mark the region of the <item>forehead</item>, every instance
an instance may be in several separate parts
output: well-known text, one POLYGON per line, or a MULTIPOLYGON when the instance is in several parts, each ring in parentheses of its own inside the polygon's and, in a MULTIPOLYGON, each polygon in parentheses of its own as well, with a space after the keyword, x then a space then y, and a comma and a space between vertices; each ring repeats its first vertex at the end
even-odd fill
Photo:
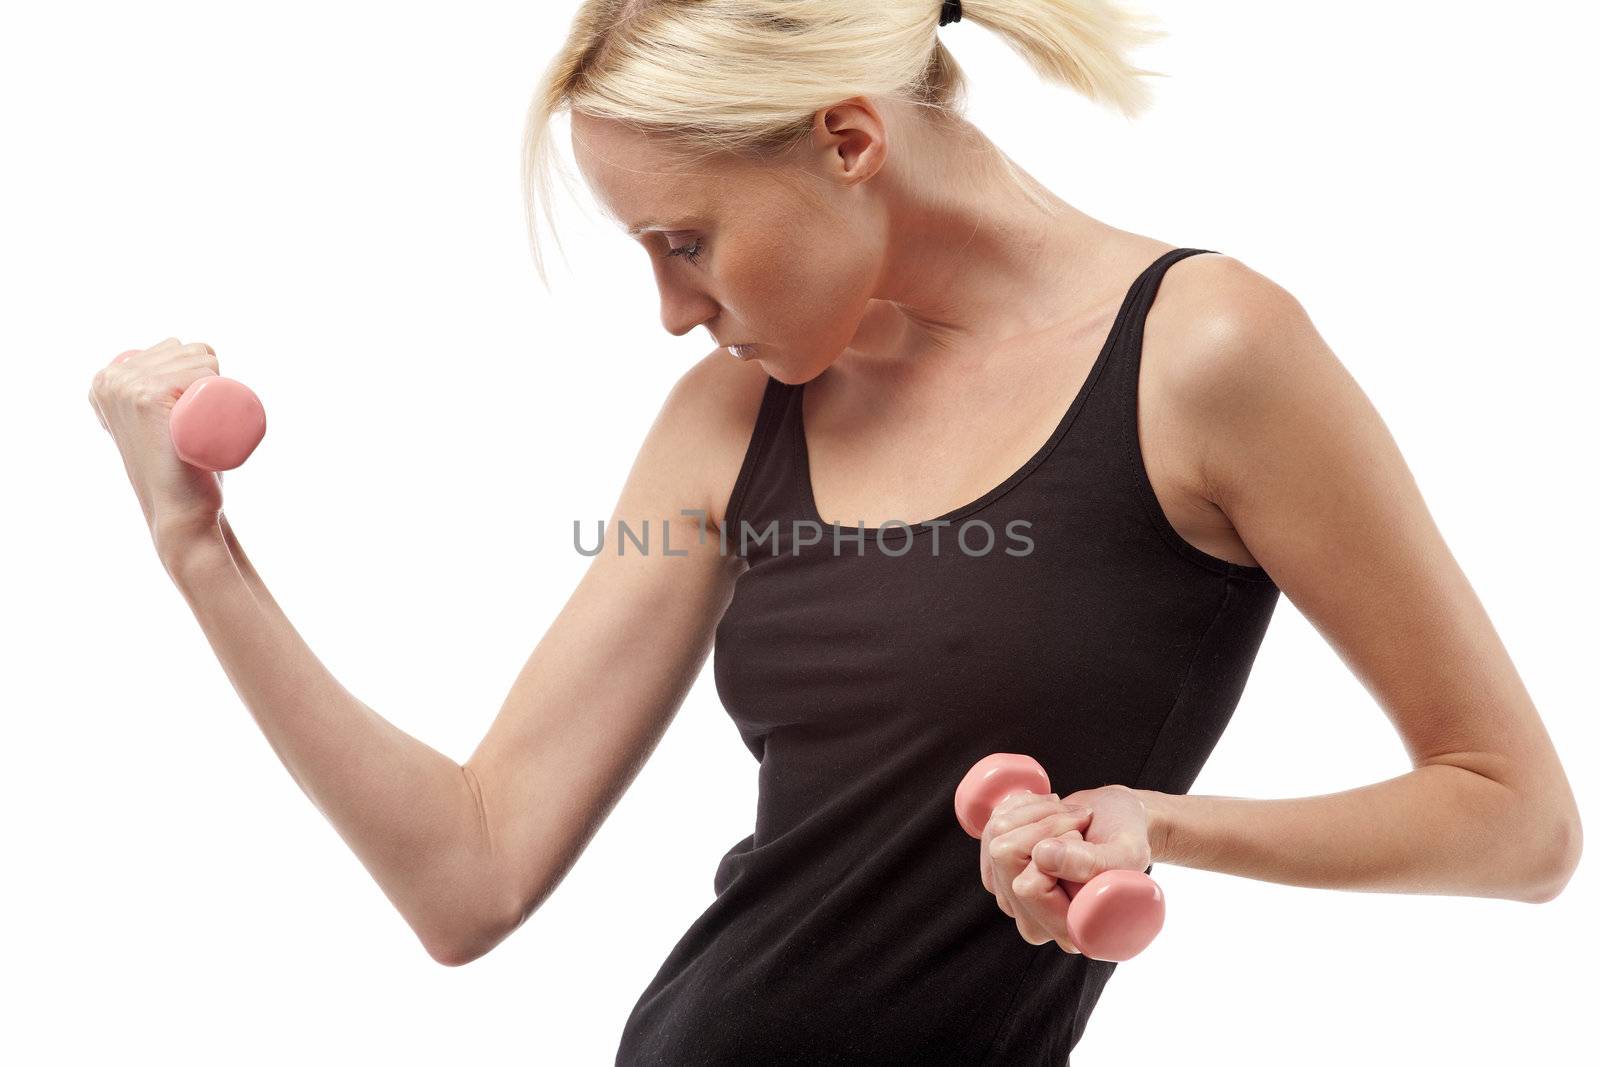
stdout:
POLYGON ((759 180, 753 169, 725 156, 692 153, 660 137, 613 120, 576 113, 571 118, 572 152, 582 177, 605 212, 625 227, 660 225, 669 229, 674 220, 708 212, 734 198, 741 189, 747 192, 759 180))
POLYGON ((681 152, 675 151, 665 138, 612 119, 593 116, 579 112, 571 115, 571 140, 575 157, 585 166, 613 166, 627 168, 643 167, 658 170, 668 170, 680 165, 681 152))

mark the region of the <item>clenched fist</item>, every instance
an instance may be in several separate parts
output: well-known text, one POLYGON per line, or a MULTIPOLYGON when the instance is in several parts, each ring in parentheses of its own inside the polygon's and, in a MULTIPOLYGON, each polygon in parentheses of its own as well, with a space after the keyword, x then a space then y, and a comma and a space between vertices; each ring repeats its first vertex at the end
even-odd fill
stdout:
POLYGON ((193 467, 179 459, 174 449, 169 426, 171 410, 188 387, 203 376, 219 374, 217 357, 209 345, 199 342, 184 344, 170 337, 151 348, 119 357, 95 373, 88 397, 96 416, 115 442, 159 553, 163 554, 190 539, 215 532, 222 507, 221 475, 193 467))
POLYGON ((995 896, 1001 911, 1015 920, 1020 934, 1032 945, 1054 941, 1066 952, 1080 952, 1068 934, 1066 918, 1070 901, 1064 882, 1077 887, 1111 868, 1144 871, 1151 863, 1150 826, 1146 806, 1132 789, 1116 784, 1062 796, 1020 792, 995 808, 981 838, 980 872, 984 887, 995 896))

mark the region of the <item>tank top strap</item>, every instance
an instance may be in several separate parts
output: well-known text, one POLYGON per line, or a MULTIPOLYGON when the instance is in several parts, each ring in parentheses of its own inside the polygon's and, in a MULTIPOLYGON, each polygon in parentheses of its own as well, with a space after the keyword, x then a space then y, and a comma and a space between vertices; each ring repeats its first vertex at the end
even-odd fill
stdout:
POLYGON ((1137 446, 1137 391, 1146 321, 1167 270, 1178 261, 1196 254, 1217 254, 1207 249, 1183 247, 1169 250, 1149 265, 1131 285, 1118 318, 1107 341, 1106 366, 1101 369, 1105 382, 1096 389, 1103 395, 1097 402, 1110 408, 1109 415, 1117 448, 1124 451, 1130 443, 1137 446))
POLYGON ((1141 348, 1144 324, 1166 272, 1174 263, 1195 254, 1220 254, 1213 250, 1193 247, 1179 247, 1164 253, 1148 266, 1135 282, 1129 295, 1129 305, 1117 339, 1118 346, 1131 350, 1135 361, 1141 348))
POLYGON ((782 520, 800 514, 801 503, 796 433, 798 411, 794 401, 799 388, 769 376, 742 464, 729 497, 722 526, 722 551, 744 555, 739 535, 741 520, 758 529, 775 519, 782 520))

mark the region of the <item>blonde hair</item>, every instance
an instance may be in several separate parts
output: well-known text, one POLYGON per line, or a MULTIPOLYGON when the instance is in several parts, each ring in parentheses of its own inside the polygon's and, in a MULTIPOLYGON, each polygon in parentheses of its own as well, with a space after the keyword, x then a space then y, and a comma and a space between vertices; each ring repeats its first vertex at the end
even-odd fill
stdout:
MULTIPOLYGON (((808 136, 815 112, 854 95, 892 98, 955 115, 967 92, 964 74, 938 35, 941 0, 584 0, 564 44, 540 80, 529 108, 522 144, 522 182, 530 243, 539 277, 548 285, 538 238, 538 210, 556 233, 550 205, 551 119, 563 109, 624 122, 685 150, 763 156, 780 152, 808 136)), ((962 23, 986 26, 1023 57, 1043 79, 1066 85, 1132 119, 1150 105, 1148 87, 1139 77, 1164 75, 1129 65, 1124 52, 1165 35, 1147 19, 1105 0, 964 0, 962 23)), ((1015 179, 1021 177, 1002 153, 1002 163, 1015 179)), ((1022 182, 1031 199, 1044 202, 1022 182)))

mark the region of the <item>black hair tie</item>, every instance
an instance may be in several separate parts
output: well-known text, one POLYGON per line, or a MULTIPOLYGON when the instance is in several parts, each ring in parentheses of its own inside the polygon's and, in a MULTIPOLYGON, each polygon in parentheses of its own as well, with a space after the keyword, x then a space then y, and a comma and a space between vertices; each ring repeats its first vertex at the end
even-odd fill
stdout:
POLYGON ((941 27, 951 23, 960 22, 962 15, 962 9, 960 0, 943 0, 939 24, 941 27))

